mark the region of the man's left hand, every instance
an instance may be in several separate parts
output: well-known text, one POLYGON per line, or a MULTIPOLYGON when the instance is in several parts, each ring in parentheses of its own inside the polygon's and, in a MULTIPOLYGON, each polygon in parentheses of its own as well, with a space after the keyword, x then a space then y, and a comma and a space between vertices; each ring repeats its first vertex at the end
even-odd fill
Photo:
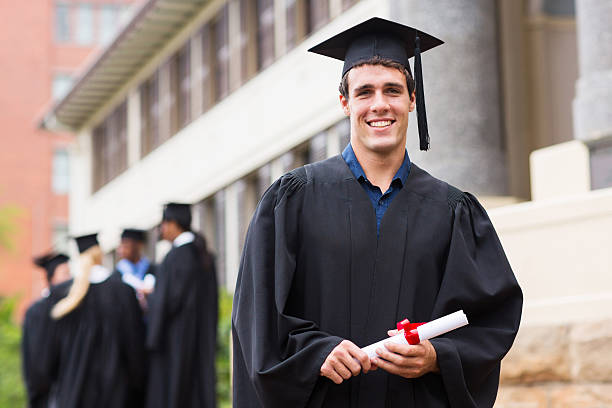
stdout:
MULTIPOLYGON (((378 357, 372 359, 373 364, 392 374, 395 374, 407 378, 418 378, 430 372, 439 372, 436 352, 432 344, 427 340, 417 345, 386 343, 385 346, 376 350, 378 357)), ((392 336, 398 333, 397 330, 390 330, 388 335, 392 336)))

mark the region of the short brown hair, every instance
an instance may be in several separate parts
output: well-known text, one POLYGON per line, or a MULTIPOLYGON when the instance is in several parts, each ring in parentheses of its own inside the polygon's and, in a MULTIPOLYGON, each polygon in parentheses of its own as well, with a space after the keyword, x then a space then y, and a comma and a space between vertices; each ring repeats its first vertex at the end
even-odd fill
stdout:
MULTIPOLYGON (((403 73, 406 78, 406 82, 409 94, 411 96, 415 88, 415 82, 409 70, 404 65, 389 59, 376 56, 356 63, 352 68, 359 67, 365 65, 381 65, 385 67, 398 69, 399 71, 403 73)), ((349 70, 342 77, 339 87, 339 91, 342 96, 348 100, 349 95, 348 82, 348 76, 349 70)))

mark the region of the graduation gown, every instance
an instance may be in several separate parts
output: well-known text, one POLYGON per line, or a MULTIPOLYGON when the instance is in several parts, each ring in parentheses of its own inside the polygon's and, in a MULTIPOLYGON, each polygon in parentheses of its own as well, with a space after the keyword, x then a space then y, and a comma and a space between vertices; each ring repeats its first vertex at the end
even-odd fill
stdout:
MULTIPOLYGON (((74 310, 58 320, 51 320, 49 331, 48 349, 39 351, 50 356, 50 364, 49 377, 45 380, 55 383, 54 397, 56 406, 61 408, 94 407, 143 407, 146 380, 145 353, 144 345, 145 335, 141 311, 132 288, 120 281, 109 277, 98 283, 91 283, 87 293, 79 305, 74 310)), ((71 281, 58 285, 58 292, 64 295, 50 296, 52 306, 68 292, 71 281)))
POLYGON ((205 269, 199 250, 194 243, 190 242, 171 249, 157 269, 155 290, 149 298, 147 345, 150 350, 149 355, 150 370, 146 406, 150 408, 162 408, 215 407, 215 355, 218 306, 217 301, 217 286, 214 266, 205 269))
POLYGON ((50 316, 51 308, 58 298, 65 296, 67 285, 51 287, 48 295, 36 301, 27 309, 24 320, 21 343, 22 361, 22 368, 27 395, 28 407, 33 408, 46 408, 53 399, 53 384, 54 380, 51 350, 48 343, 51 338, 51 327, 52 320, 50 316))
POLYGON ((269 188, 258 205, 247 234, 233 304, 234 407, 335 407, 492 407, 498 387, 500 361, 512 345, 519 325, 522 306, 522 294, 487 214, 474 197, 434 178, 414 164, 405 183, 383 216, 377 240, 376 217, 371 201, 340 156, 294 170, 282 177, 269 188), (464 310, 471 324, 431 341, 437 353, 440 374, 430 373, 416 379, 407 379, 379 370, 353 377, 339 385, 319 375, 320 366, 335 346, 345 338, 362 347, 386 337, 386 332, 405 318, 415 322, 425 322, 459 310, 464 310))

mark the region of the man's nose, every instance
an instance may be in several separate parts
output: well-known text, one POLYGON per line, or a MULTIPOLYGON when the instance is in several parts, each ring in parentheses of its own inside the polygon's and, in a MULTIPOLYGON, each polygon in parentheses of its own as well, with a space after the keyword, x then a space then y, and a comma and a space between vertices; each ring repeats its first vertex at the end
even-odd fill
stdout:
POLYGON ((370 107, 371 112, 381 112, 388 111, 389 109, 389 104, 382 92, 376 92, 374 96, 374 98, 370 107))

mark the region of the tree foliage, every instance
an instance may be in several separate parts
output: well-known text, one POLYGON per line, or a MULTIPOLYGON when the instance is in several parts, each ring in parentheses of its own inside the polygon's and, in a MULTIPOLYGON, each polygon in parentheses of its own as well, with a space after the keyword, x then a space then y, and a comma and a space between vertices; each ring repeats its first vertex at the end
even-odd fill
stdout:
POLYGON ((21 329, 14 319, 14 311, 17 303, 16 298, 0 298, 0 404, 0 408, 25 407, 26 403, 25 394, 21 372, 20 345, 21 333, 21 329))

